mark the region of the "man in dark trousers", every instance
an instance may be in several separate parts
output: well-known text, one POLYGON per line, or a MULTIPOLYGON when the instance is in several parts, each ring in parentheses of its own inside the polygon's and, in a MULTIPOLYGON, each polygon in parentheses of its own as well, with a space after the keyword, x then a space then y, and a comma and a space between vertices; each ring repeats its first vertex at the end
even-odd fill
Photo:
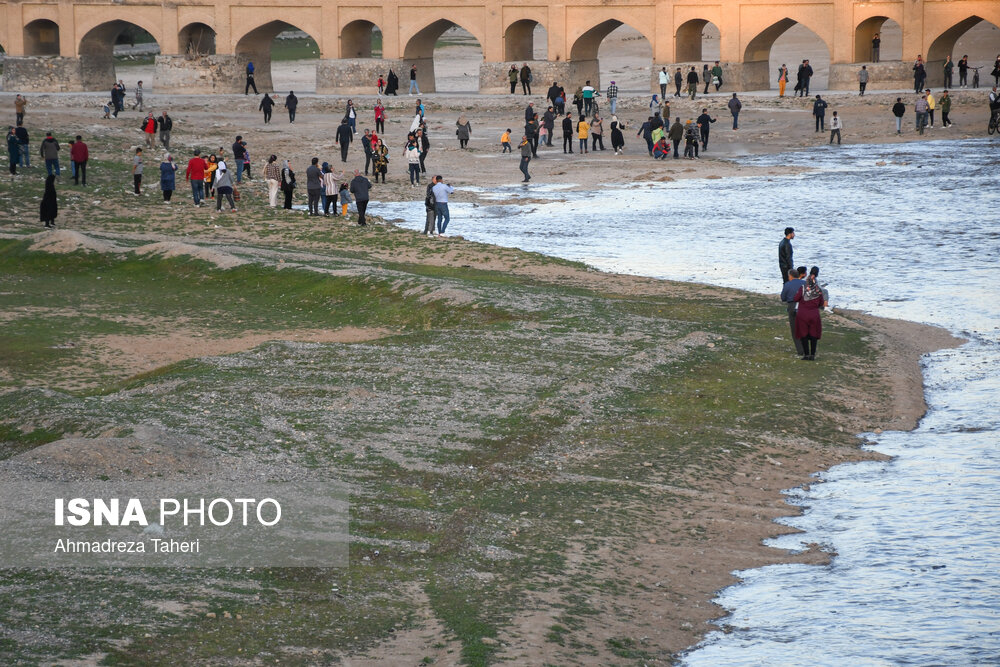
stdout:
POLYGON ((828 105, 827 102, 822 99, 820 95, 817 95, 814 102, 812 112, 815 118, 815 131, 820 132, 825 130, 825 112, 828 105))
POLYGON ((703 108, 700 116, 696 120, 697 125, 700 127, 700 133, 702 144, 702 151, 707 150, 707 146, 710 132, 710 124, 716 122, 716 119, 711 117, 707 112, 707 108, 703 108))
POLYGON ((318 157, 312 157, 311 164, 306 171, 309 216, 318 216, 322 190, 322 181, 323 177, 321 169, 318 165, 319 161, 318 157))
POLYGON ((552 145, 552 138, 554 127, 555 115, 553 106, 549 106, 544 113, 542 119, 542 126, 546 128, 547 133, 546 140, 546 146, 551 147, 552 145))
POLYGON ((358 224, 361 226, 366 226, 366 211, 369 200, 369 192, 371 187, 371 183, 368 179, 361 175, 359 171, 355 170, 353 179, 350 184, 350 191, 355 197, 355 201, 358 212, 358 224))
POLYGON ((290 123, 294 123, 298 101, 292 90, 289 94, 286 98, 284 106, 288 111, 290 123))
POLYGON ((342 162, 346 163, 350 144, 353 138, 353 132, 349 124, 348 118, 345 116, 337 129, 335 137, 335 144, 339 144, 342 158, 342 162))
POLYGON ((804 60, 800 71, 801 73, 801 88, 800 92, 801 96, 808 96, 811 77, 813 76, 814 72, 813 68, 812 68, 808 59, 804 60))
POLYGON ((232 145, 232 151, 236 166, 236 183, 238 184, 242 182, 242 174, 245 161, 246 149, 243 143, 243 137, 239 134, 232 145))
POLYGON ((683 84, 683 77, 681 68, 677 67, 674 76, 675 92, 674 97, 681 97, 681 88, 683 84))
POLYGON ((73 173, 74 175, 74 184, 78 184, 82 178, 82 185, 86 187, 86 166, 89 159, 89 152, 88 147, 83 141, 81 135, 77 135, 70 150, 70 156, 75 168, 73 173))
POLYGON ((247 63, 246 70, 246 74, 245 95, 247 95, 250 88, 253 88, 255 94, 259 94, 255 84, 254 75, 254 66, 252 61, 247 63))
POLYGON ((794 268, 787 272, 784 285, 780 296, 782 303, 785 304, 789 322, 792 339, 798 356, 805 355, 802 340, 796 337, 795 332, 797 309, 797 303, 793 300, 799 290, 805 285, 806 281, 799 276, 805 275, 805 267, 800 267, 802 270, 801 274, 798 268, 794 268))
POLYGON ((373 160, 373 156, 371 134, 371 129, 365 129, 361 140, 363 149, 365 153, 366 160, 364 173, 367 177, 369 168, 373 160))
POLYGON ((668 132, 668 137, 671 141, 673 146, 673 155, 674 159, 679 159, 678 151, 680 142, 684 135, 684 127, 681 123, 681 118, 677 116, 674 123, 670 128, 668 132))
POLYGON ((269 94, 265 93, 259 105, 259 110, 263 112, 264 121, 265 125, 269 123, 272 115, 272 110, 275 104, 274 100, 269 94))
POLYGON ((172 129, 172 120, 166 111, 163 111, 160 118, 157 120, 160 142, 163 147, 168 150, 170 149, 170 140, 172 129))
POLYGON ((522 137, 522 141, 519 146, 521 154, 520 164, 519 168, 524 177, 522 182, 527 182, 531 179, 528 168, 532 155, 532 146, 527 136, 526 135, 522 137))
POLYGON ((781 272, 783 283, 787 283, 789 279, 788 273, 794 268, 792 240, 795 236, 795 229, 787 226, 783 240, 779 244, 778 252, 779 268, 781 272))
POLYGON ((523 94, 526 96, 531 94, 531 87, 532 75, 530 67, 525 63, 520 70, 519 76, 522 87, 523 94))
POLYGON ((573 122, 571 113, 567 113, 562 122, 563 138, 563 153, 573 153, 573 122))
POLYGON ((426 174, 425 160, 429 150, 430 144, 425 124, 421 121, 421 125, 416 134, 420 151, 420 170, 421 174, 426 174))

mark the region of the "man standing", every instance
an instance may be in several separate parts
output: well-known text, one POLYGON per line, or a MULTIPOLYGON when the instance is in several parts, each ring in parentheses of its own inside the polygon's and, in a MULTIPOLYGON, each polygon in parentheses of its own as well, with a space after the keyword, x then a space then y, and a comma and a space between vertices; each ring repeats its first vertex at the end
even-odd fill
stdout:
POLYGON ((932 94, 929 88, 924 91, 928 107, 929 124, 932 129, 934 126, 934 114, 936 107, 936 101, 932 94))
POLYGON ((254 75, 255 69, 251 60, 246 66, 246 70, 245 95, 248 95, 250 88, 253 88, 255 94, 259 94, 255 84, 255 77, 254 75))
POLYGON ((360 174, 359 170, 354 170, 354 177, 349 186, 350 193, 354 194, 359 217, 358 222, 358 226, 366 226, 366 211, 369 201, 371 184, 369 180, 360 174))
POLYGON ((264 121, 265 125, 269 123, 272 115, 272 110, 275 103, 273 99, 269 94, 265 93, 259 105, 259 110, 263 112, 264 121))
POLYGON ((914 89, 916 94, 920 94, 920 93, 924 86, 924 82, 926 78, 926 70, 921 55, 918 55, 916 61, 912 67, 914 82, 914 89))
POLYGON ((895 118, 897 135, 901 135, 901 129, 902 119, 905 114, 905 106, 902 102, 901 98, 897 96, 896 102, 892 108, 892 112, 895 118))
POLYGON ((802 87, 801 92, 801 96, 808 96, 811 77, 814 75, 814 71, 810 64, 810 61, 807 59, 803 61, 801 72, 802 77, 801 82, 802 87))
POLYGON ((346 115, 342 120, 336 131, 335 138, 335 144, 340 146, 342 162, 346 163, 350 144, 353 138, 353 133, 346 115))
POLYGON ((875 33, 875 34, 872 40, 872 62, 878 63, 880 59, 880 44, 881 42, 879 33, 875 33))
POLYGON ((805 280, 800 278, 800 273, 798 269, 794 268, 788 271, 785 276, 785 281, 780 296, 781 301, 785 304, 789 322, 791 334, 797 355, 801 357, 804 353, 802 340, 796 336, 795 326, 796 322, 796 313, 797 304, 793 299, 798 292, 805 284, 805 280))
POLYGON ((21 94, 17 94, 14 102, 16 118, 16 124, 19 125, 23 123, 25 108, 27 104, 26 98, 24 98, 21 94))
POLYGON ((615 81, 611 81, 611 82, 607 89, 607 97, 609 101, 610 108, 610 112, 613 116, 616 112, 617 101, 618 95, 618 88, 615 81))
POLYGON ((866 66, 867 65, 863 65, 857 76, 859 84, 859 96, 863 96, 865 92, 866 87, 869 80, 869 73, 866 66))
POLYGON ((921 99, 917 100, 914 107, 916 119, 916 126, 919 134, 923 135, 925 126, 927 121, 927 117, 929 106, 925 95, 921 97, 921 99))
POLYGON ((699 79, 698 74, 694 66, 692 66, 687 75, 688 94, 691 100, 695 100, 699 79))
POLYGON ((146 146, 151 149, 155 147, 155 139, 157 124, 152 112, 148 112, 147 117, 143 120, 142 129, 144 133, 146 146))
POLYGON ((318 165, 319 161, 318 157, 311 158, 311 165, 306 169, 308 204, 309 216, 319 216, 319 206, 322 190, 322 171, 318 165))
POLYGON ((542 126, 546 128, 546 146, 551 147, 552 145, 552 137, 554 129, 555 115, 553 107, 549 106, 543 115, 542 122, 542 126))
POLYGON ((960 81, 960 86, 966 89, 967 85, 968 59, 968 55, 963 55, 958 64, 959 75, 960 81))
POLYGON ((681 97, 681 88, 683 84, 684 80, 680 67, 677 67, 674 76, 675 92, 674 97, 681 97))
POLYGON ((446 229, 450 221, 450 214, 448 206, 448 196, 455 191, 449 184, 444 184, 442 175, 436 175, 433 191, 435 199, 436 222, 439 236, 443 236, 446 229))
POLYGON ((277 206, 277 197, 280 186, 281 172, 281 168, 277 163, 277 159, 276 155, 270 155, 264 169, 264 176, 268 190, 269 207, 274 208, 277 206))
POLYGON ((941 98, 939 102, 942 116, 942 125, 946 128, 952 125, 949 116, 952 101, 950 96, 948 90, 944 90, 941 98))
POLYGON ((825 130, 825 112, 828 105, 821 97, 820 95, 817 95, 813 105, 813 110, 812 112, 815 118, 815 131, 820 132, 825 130))
POLYGON ((596 92, 590 81, 588 79, 582 89, 584 104, 584 115, 588 117, 591 113, 594 97, 596 92))
MULTIPOLYGON (((426 215, 424 233, 426 235, 433 235, 435 231, 434 227, 436 214, 435 207, 435 200, 433 190, 436 182, 435 179, 431 179, 427 186, 425 193, 425 205, 426 215)), ((516 74, 516 68, 512 67, 516 74)))
POLYGON ((520 164, 519 168, 524 177, 522 182, 529 182, 531 177, 528 170, 528 166, 532 157, 531 144, 528 140, 527 136, 523 136, 522 141, 519 145, 521 156, 520 164))
POLYGON ((950 55, 946 56, 946 61, 943 66, 944 74, 944 88, 952 88, 954 63, 952 61, 950 55))
POLYGON ((710 132, 710 124, 716 122, 716 119, 711 117, 707 112, 707 108, 703 108, 700 116, 696 120, 700 130, 703 151, 707 150, 707 146, 710 132))
POLYGON ((160 143, 165 149, 169 150, 170 139, 172 130, 172 120, 166 111, 163 111, 160 118, 157 123, 158 124, 160 143))
POLYGON ((137 83, 137 87, 135 93, 135 101, 132 106, 133 111, 134 110, 138 109, 140 112, 144 110, 143 107, 143 83, 140 79, 137 83))
POLYGON ((660 73, 658 73, 658 78, 660 90, 661 98, 665 98, 666 93, 666 89, 669 82, 669 75, 667 72, 665 67, 662 67, 660 73))
POLYGON ((671 140, 673 148, 673 159, 679 159, 679 145, 681 140, 684 136, 684 127, 681 123, 681 117, 676 117, 668 132, 668 138, 671 140))
POLYGON ((837 111, 834 110, 831 121, 831 127, 830 144, 832 144, 835 134, 836 136, 838 145, 841 145, 841 132, 842 124, 837 111))
MULTIPOLYGON (((512 64, 508 72, 508 77, 510 88, 510 94, 515 94, 518 81, 518 68, 512 64)), ((432 183, 429 187, 432 187, 432 183)))
POLYGON ((58 158, 58 154, 60 147, 58 143, 53 137, 52 132, 48 132, 45 139, 41 142, 40 149, 40 155, 44 160, 48 176, 54 174, 60 176, 60 167, 58 158))
POLYGON ((784 229, 784 238, 779 244, 778 252, 779 268, 784 283, 789 282, 789 272, 794 268, 792 240, 795 236, 795 230, 791 226, 784 229))
POLYGON ((530 67, 525 63, 520 70, 520 74, 519 75, 523 93, 526 96, 531 94, 531 89, 532 75, 530 67))
POLYGON ((246 151, 243 141, 243 137, 239 134, 232 145, 232 151, 236 166, 236 183, 238 184, 242 183, 242 175, 246 151))
POLYGON ((204 190, 205 172, 207 168, 207 163, 200 155, 200 150, 195 150, 193 156, 188 163, 185 174, 186 179, 190 182, 195 206, 202 206, 202 201, 204 198, 204 190))
POLYGON ((368 174, 369 167, 372 163, 373 159, 373 150, 371 134, 371 129, 365 129, 361 140, 366 160, 364 173, 366 177, 368 174))
POLYGON ((417 82, 417 69, 415 64, 412 64, 410 70, 409 77, 409 90, 408 94, 412 95, 415 91, 417 95, 421 94, 417 82))
POLYGON ((71 159, 74 165, 74 184, 77 186, 82 178, 82 185, 86 187, 86 167, 89 157, 89 152, 88 147, 82 140, 82 135, 77 135, 71 149, 71 159))
POLYGON ((738 130, 738 117, 742 107, 742 103, 738 98, 736 93, 734 92, 727 105, 733 117, 733 130, 738 130))
POLYGON ((573 125, 571 113, 567 113, 562 121, 563 141, 563 153, 573 153, 573 125))
POLYGON ((289 95, 286 97, 284 105, 288 112, 290 123, 294 123, 297 109, 298 100, 293 91, 290 91, 289 95))
POLYGON ((713 68, 711 70, 712 81, 715 88, 716 92, 718 92, 723 82, 722 76, 723 72, 719 61, 715 61, 713 68))
POLYGON ((19 143, 20 154, 19 157, 19 166, 27 168, 30 167, 30 154, 29 145, 30 141, 28 131, 23 126, 23 121, 19 121, 15 130, 15 135, 19 143))

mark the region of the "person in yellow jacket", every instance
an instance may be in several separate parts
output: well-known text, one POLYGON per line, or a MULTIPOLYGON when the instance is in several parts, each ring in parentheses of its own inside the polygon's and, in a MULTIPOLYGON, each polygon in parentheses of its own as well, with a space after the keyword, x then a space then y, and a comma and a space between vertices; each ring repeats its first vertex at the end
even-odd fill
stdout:
POLYGON ((926 89, 925 91, 928 108, 929 127, 934 128, 934 123, 936 103, 934 96, 932 94, 930 89, 926 89))
POLYGON ((502 153, 507 153, 511 152, 510 136, 511 130, 508 128, 501 136, 502 153))
POLYGON ((208 198, 214 198, 215 194, 214 186, 215 178, 215 173, 218 167, 218 160, 216 154, 211 154, 207 162, 207 166, 204 173, 205 188, 208 198))
POLYGON ((580 147, 579 150, 580 153, 587 153, 588 142, 590 126, 586 121, 586 117, 582 115, 577 124, 577 130, 580 147))

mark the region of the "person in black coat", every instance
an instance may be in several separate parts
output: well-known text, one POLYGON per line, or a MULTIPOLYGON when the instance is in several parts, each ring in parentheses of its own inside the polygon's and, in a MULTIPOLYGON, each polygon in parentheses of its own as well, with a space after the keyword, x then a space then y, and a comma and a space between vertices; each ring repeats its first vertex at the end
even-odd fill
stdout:
POLYGON ((791 226, 784 229, 784 237, 779 244, 778 252, 779 266, 781 272, 783 284, 789 282, 789 272, 794 268, 793 251, 791 240, 795 238, 795 230, 791 226))
POLYGON ((297 108, 298 100, 293 91, 291 91, 285 100, 285 106, 288 111, 290 123, 294 123, 297 108))
POLYGON ((272 115, 272 110, 275 104, 274 100, 269 94, 265 93, 259 105, 259 110, 263 112, 264 123, 268 124, 272 115))
POLYGON ((50 174, 46 179, 44 193, 40 205, 40 219, 46 228, 54 228, 58 210, 57 197, 54 183, 56 178, 54 174, 50 174))
POLYGON ((716 119, 711 117, 707 112, 707 108, 703 108, 702 113, 696 120, 696 124, 699 126, 702 143, 702 150, 706 151, 710 133, 710 124, 716 122, 716 119))
POLYGON ((390 69, 387 76, 387 81, 384 94, 398 96, 398 88, 399 84, 397 75, 390 69))
POLYGON ((339 144, 342 158, 342 162, 346 163, 349 147, 353 137, 353 131, 349 124, 349 119, 345 116, 342 120, 336 132, 335 143, 339 144))

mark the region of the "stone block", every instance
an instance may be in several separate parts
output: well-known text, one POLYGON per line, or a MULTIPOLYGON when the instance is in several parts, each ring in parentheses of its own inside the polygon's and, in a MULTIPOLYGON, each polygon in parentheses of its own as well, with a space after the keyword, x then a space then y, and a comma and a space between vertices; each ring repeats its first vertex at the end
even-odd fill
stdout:
MULTIPOLYGON (((526 61, 532 72, 532 97, 543 97, 554 81, 558 83, 570 91, 570 84, 577 80, 575 63, 563 61, 540 61, 526 61)), ((511 66, 516 65, 519 70, 525 61, 516 62, 484 62, 480 65, 479 76, 479 93, 484 94, 510 94, 508 72, 511 66)), ((522 95, 520 81, 516 89, 516 94, 522 95)))
MULTIPOLYGON (((912 63, 900 61, 885 61, 877 63, 861 63, 831 64, 829 71, 829 79, 828 88, 832 90, 858 90, 857 75, 862 65, 866 65, 869 73, 868 91, 881 90, 913 90, 912 63)), ((944 77, 942 73, 937 76, 939 86, 944 77)), ((954 77, 957 83, 957 68, 954 77)))
POLYGON ((14 92, 74 92, 94 90, 100 91, 105 90, 109 91, 115 80, 113 58, 109 56, 88 55, 78 58, 55 56, 6 56, 4 64, 4 90, 14 92))
MULTIPOLYGON (((321 94, 341 94, 345 95, 368 94, 377 94, 377 81, 379 76, 386 77, 391 67, 400 79, 400 94, 406 94, 409 84, 409 64, 404 65, 404 61, 395 59, 363 58, 354 59, 323 59, 318 62, 316 68, 316 93, 321 94)), ((424 91, 418 64, 418 86, 424 91)))

